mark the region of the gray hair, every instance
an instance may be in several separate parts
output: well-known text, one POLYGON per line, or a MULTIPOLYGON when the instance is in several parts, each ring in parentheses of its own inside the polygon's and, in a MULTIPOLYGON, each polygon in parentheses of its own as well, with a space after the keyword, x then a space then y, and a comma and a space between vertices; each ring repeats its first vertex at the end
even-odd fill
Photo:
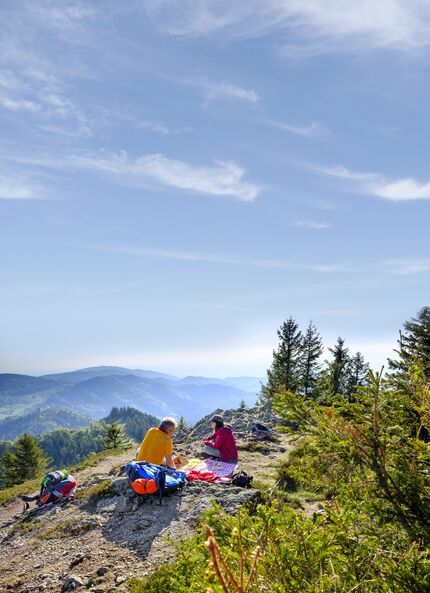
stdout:
POLYGON ((170 427, 176 428, 177 422, 176 424, 176 420, 170 417, 164 417, 159 426, 159 429, 163 431, 170 427))

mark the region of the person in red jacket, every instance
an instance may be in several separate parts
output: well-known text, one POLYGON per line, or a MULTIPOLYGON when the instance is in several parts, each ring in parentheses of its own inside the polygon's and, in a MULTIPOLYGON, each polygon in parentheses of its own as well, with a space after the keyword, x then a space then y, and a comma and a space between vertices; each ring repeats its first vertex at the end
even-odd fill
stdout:
POLYGON ((225 425, 223 417, 219 415, 212 416, 211 423, 213 433, 203 440, 205 447, 203 452, 208 456, 218 458, 227 463, 237 463, 238 459, 238 454, 234 435, 231 427, 225 425))

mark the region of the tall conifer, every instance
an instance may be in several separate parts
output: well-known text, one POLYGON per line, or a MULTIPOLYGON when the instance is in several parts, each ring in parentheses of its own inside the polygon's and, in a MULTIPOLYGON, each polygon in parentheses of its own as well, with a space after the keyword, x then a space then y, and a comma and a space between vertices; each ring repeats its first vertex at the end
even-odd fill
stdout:
POLYGON ((132 446, 132 442, 129 437, 125 434, 124 425, 117 422, 113 422, 106 425, 105 433, 103 437, 103 441, 102 443, 103 449, 126 449, 132 446))
POLYGON ((13 450, 6 450, 1 461, 1 469, 2 479, 6 486, 12 486, 37 477, 41 475, 45 469, 49 459, 44 456, 42 449, 39 448, 33 435, 25 433, 14 442, 13 450))
POLYGON ((346 395, 351 403, 355 401, 357 392, 357 388, 365 385, 369 367, 361 353, 357 352, 350 360, 347 370, 346 385, 345 384, 346 395))
POLYGON ((344 395, 346 392, 347 379, 350 360, 348 353, 348 348, 345 347, 343 339, 339 336, 336 343, 333 347, 329 347, 329 350, 332 355, 332 360, 326 362, 326 367, 321 375, 319 383, 319 398, 322 404, 330 405, 335 397, 340 394, 344 395))
POLYGON ((302 345, 303 337, 296 321, 291 316, 287 321, 283 323, 277 332, 279 343, 277 350, 273 350, 273 359, 271 367, 267 372, 267 383, 262 387, 261 394, 263 401, 270 401, 275 393, 282 387, 289 391, 295 391, 298 389, 300 372, 300 358, 302 350, 302 345))
POLYGON ((404 331, 400 332, 400 336, 398 341, 399 347, 396 351, 398 355, 398 360, 389 359, 389 368, 393 371, 392 375, 398 382, 407 381, 407 374, 409 366, 419 359, 422 370, 426 379, 430 381, 430 306, 425 306, 418 312, 417 317, 405 322, 404 325, 404 331))
POLYGON ((318 378, 320 366, 318 361, 323 351, 323 343, 320 335, 315 325, 310 321, 303 338, 302 345, 302 350, 300 360, 300 380, 299 385, 301 393, 306 397, 310 397, 314 395, 318 378))

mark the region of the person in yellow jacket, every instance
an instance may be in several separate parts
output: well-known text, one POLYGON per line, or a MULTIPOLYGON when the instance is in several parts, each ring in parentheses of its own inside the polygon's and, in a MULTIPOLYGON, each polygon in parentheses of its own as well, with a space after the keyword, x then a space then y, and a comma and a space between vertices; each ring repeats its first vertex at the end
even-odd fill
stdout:
POLYGON ((172 469, 176 469, 173 454, 173 442, 172 437, 176 427, 176 421, 172 418, 167 417, 163 419, 158 428, 152 428, 148 430, 140 447, 137 457, 137 461, 145 461, 159 465, 163 464, 172 469))

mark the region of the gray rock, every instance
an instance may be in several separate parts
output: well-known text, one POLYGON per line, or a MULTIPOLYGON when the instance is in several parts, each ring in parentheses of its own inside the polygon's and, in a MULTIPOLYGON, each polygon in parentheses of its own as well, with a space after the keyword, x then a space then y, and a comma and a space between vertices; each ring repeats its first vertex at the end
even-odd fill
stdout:
POLYGON ((122 575, 118 575, 115 579, 115 581, 116 585, 120 585, 127 581, 127 579, 128 578, 122 575))
POLYGON ((96 571, 98 576, 102 576, 106 574, 108 572, 108 568, 103 566, 97 569, 97 571, 96 571))
POLYGON ((125 513, 127 512, 129 507, 130 501, 128 497, 124 495, 121 496, 116 499, 116 512, 121 513, 125 513))
POLYGON ((75 589, 84 584, 82 579, 79 577, 75 575, 67 575, 63 582, 62 589, 63 593, 75 590, 75 589))
POLYGON ((112 513, 116 510, 117 506, 117 497, 110 497, 112 498, 103 499, 98 502, 96 508, 96 513, 100 514, 103 513, 112 513))
POLYGON ((131 491, 128 478, 118 478, 112 481, 111 489, 114 494, 119 495, 124 495, 131 491))

